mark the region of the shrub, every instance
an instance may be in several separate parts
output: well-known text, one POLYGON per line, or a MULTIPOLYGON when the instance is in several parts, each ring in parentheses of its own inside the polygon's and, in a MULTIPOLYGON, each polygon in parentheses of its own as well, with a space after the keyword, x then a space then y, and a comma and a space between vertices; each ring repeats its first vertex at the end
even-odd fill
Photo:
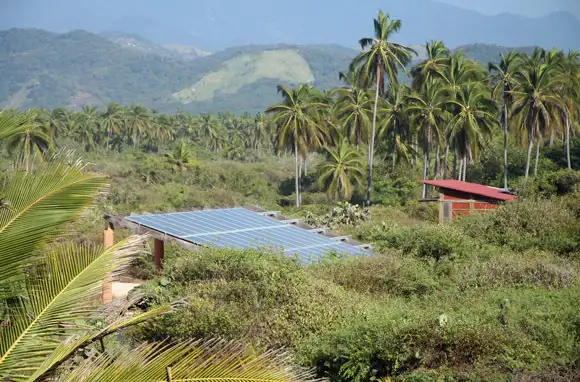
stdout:
POLYGON ((536 248, 561 254, 570 254, 580 250, 580 223, 574 214, 567 206, 565 199, 523 198, 517 201, 508 203, 496 210, 483 214, 477 214, 459 219, 456 223, 458 229, 470 236, 498 246, 507 246, 517 251, 524 251, 528 249, 536 248))
POLYGON ((434 226, 436 225, 426 225, 415 227, 402 227, 395 224, 390 226, 383 222, 382 228, 376 227, 370 232, 370 237, 373 241, 379 250, 391 248, 400 250, 403 254, 412 256, 423 259, 433 259, 437 261, 468 256, 478 250, 478 244, 470 238, 459 231, 450 225, 434 226))
POLYGON ((437 283, 433 276, 429 265, 416 259, 402 256, 398 254, 382 254, 377 256, 347 258, 341 261, 329 262, 313 266, 313 271, 319 278, 328 280, 341 286, 348 290, 352 290, 360 293, 383 297, 388 296, 421 296, 432 292, 437 288, 437 283))
POLYGON ((163 274, 155 281, 142 288, 146 300, 155 303, 184 299, 188 301, 182 308, 158 321, 144 326, 136 335, 145 339, 166 338, 179 339, 209 337, 242 338, 255 344, 265 346, 287 346, 308 335, 326 330, 341 321, 348 307, 356 303, 358 299, 346 294, 341 287, 314 277, 294 259, 262 251, 241 251, 218 249, 203 249, 168 261, 163 274))

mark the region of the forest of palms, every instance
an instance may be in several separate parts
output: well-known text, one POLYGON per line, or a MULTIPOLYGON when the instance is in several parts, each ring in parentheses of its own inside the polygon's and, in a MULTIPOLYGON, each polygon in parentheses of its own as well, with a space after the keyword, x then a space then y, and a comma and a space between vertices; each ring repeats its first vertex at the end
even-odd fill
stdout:
POLYGON ((580 275, 580 53, 537 48, 532 54, 510 52, 485 66, 435 40, 426 44, 427 59, 410 68, 413 50, 394 41, 403 23, 380 11, 374 22, 374 35, 360 39, 361 53, 338 75, 344 86, 324 91, 308 84, 277 86, 280 102, 255 115, 226 113, 191 115, 179 110, 171 116, 137 105, 126 107, 112 102, 106 108, 6 110, 1 112, 3 185, 0 213, 0 278, 0 376, 12 380, 113 380, 131 375, 131 362, 142 362, 140 371, 154 380, 171 380, 171 366, 183 381, 215 378, 281 380, 312 377, 308 370, 285 369, 291 359, 267 349, 288 348, 293 362, 334 381, 399 380, 405 381, 474 380, 576 380, 580 375, 580 311, 576 305, 580 275), (147 238, 130 237, 110 251, 101 252, 86 243, 102 240, 102 215, 231 206, 246 203, 279 209, 318 225, 327 226, 373 245, 375 256, 359 259, 330 258, 308 267, 269 252, 204 249, 193 253, 169 247, 167 263, 161 274, 152 269, 149 255, 139 250, 147 238), (435 198, 435 191, 419 184, 420 179, 455 179, 486 184, 518 193, 518 200, 487 214, 462 218, 450 225, 439 225, 435 203, 418 203, 435 198), (140 312, 127 321, 99 321, 100 310, 76 300, 72 292, 93 298, 105 275, 118 267, 144 282, 140 296, 121 308, 140 312), (32 280, 61 268, 68 261, 78 264, 63 278, 37 285, 32 280), (63 347, 53 340, 67 338, 62 322, 82 327, 84 336, 63 347), (78 235, 71 247, 59 246, 58 234, 73 221, 78 235), (266 354, 255 359, 233 345, 211 341, 217 337, 246 344, 266 354), (65 191, 45 204, 53 209, 34 211, 33 199, 60 188, 65 191), (227 354, 247 358, 252 370, 228 368, 227 354), (225 357, 206 373, 195 373, 213 352, 225 357), (25 318, 39 307, 54 315, 39 321, 25 318), (85 166, 71 160, 70 147, 90 162, 85 166), (64 295, 77 274, 87 278, 64 295), (30 365, 26 366, 27 346, 36 347, 30 365), (97 195, 107 182, 111 185, 107 195, 97 195), (124 362, 133 345, 140 351, 124 362), (88 188, 74 188, 79 176, 88 188), (51 299, 63 308, 50 311, 51 299), (104 174, 109 178, 93 177, 87 171, 104 174), (91 202, 94 209, 80 215, 91 202), (403 73, 411 80, 400 84, 403 73))

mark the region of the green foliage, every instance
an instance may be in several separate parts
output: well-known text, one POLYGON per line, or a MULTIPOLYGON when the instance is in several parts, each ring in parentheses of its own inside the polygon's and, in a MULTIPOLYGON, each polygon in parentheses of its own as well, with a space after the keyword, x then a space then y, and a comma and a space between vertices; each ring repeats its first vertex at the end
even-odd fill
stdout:
POLYGON ((468 235, 499 246, 507 246, 517 251, 523 251, 528 249, 537 248, 561 254, 572 254, 580 251, 580 225, 574 211, 569 208, 565 199, 547 199, 539 197, 532 197, 513 203, 508 203, 499 209, 489 213, 460 218, 457 224, 459 228, 468 235))

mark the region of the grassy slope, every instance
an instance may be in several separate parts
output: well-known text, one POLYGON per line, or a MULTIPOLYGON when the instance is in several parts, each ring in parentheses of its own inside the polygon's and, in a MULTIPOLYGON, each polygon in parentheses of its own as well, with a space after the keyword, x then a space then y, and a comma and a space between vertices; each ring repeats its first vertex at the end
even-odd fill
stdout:
POLYGON ((248 85, 263 78, 274 79, 282 83, 312 83, 315 78, 306 60, 294 50, 277 50, 251 54, 243 54, 223 63, 219 69, 206 75, 193 85, 174 94, 174 98, 183 103, 188 103, 213 99, 217 92, 232 94, 238 92, 244 85, 248 85))

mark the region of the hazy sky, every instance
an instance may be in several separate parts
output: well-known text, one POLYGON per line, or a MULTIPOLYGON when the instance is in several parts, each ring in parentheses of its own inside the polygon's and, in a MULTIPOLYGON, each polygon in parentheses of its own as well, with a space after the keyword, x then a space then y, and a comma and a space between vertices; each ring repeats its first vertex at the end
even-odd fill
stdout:
POLYGON ((580 0, 438 0, 468 9, 473 9, 485 14, 495 14, 507 12, 532 17, 537 17, 559 11, 566 11, 571 13, 580 19, 580 0))

